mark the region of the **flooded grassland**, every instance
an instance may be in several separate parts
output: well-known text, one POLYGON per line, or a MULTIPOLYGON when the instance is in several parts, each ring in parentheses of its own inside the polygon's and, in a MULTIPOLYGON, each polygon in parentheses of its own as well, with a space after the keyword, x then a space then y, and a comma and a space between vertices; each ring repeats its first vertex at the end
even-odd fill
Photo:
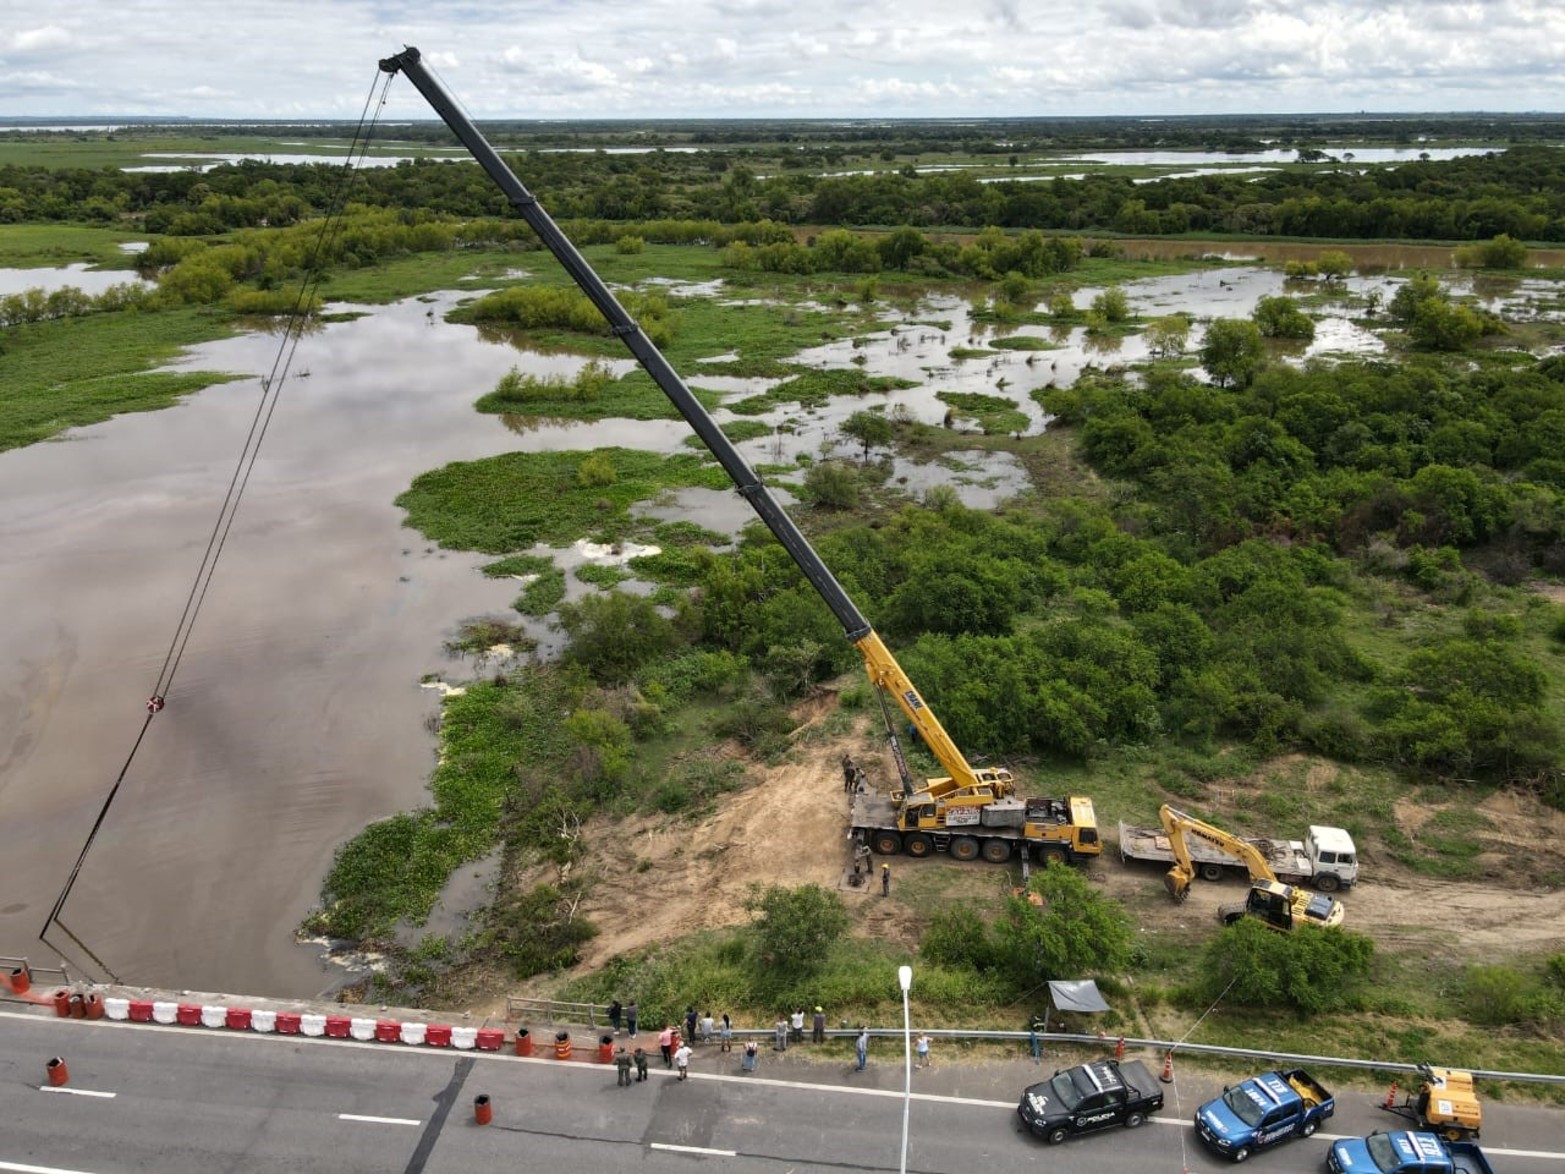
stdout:
MULTIPOLYGON (((293 931, 316 901, 334 849, 372 821, 426 803, 439 699, 420 682, 431 674, 458 681, 473 669, 444 650, 464 619, 499 614, 516 623, 517 582, 477 573, 494 555, 442 548, 408 527, 395 500, 425 471, 498 456, 638 449, 670 457, 691 452, 688 428, 666 407, 637 418, 480 414, 473 404, 513 368, 533 377, 574 377, 588 354, 524 344, 445 319, 465 295, 450 292, 356 309, 305 338, 165 711, 154 718, 64 915, 72 930, 122 976, 152 985, 310 995, 334 981, 313 950, 295 944, 293 931)), ((123 416, 1 455, 0 605, 11 620, 0 633, 0 851, 10 877, 0 909, 0 946, 27 953, 142 723, 148 682, 155 680, 278 342, 272 334, 248 333, 190 349, 172 369, 236 375, 165 410, 123 416)), ((1095 337, 1081 322, 998 326, 977 316, 966 292, 925 292, 888 305, 815 305, 796 289, 789 304, 718 281, 669 294, 690 307, 691 331, 671 348, 677 366, 789 502, 812 461, 863 458, 841 425, 865 408, 938 429, 951 441, 936 455, 891 450, 886 487, 915 499, 941 485, 975 508, 990 508, 1032 486, 1024 461, 996 446, 970 405, 1004 399, 1013 440, 1039 436, 1049 424, 1033 393, 1074 381, 1084 370, 1145 359, 1141 336, 1095 337), (767 336, 789 374, 733 375, 733 340, 784 316, 816 330, 812 345, 778 332, 767 336), (769 398, 800 371, 855 371, 885 388, 801 400, 769 398), (701 326, 728 301, 729 331, 701 326)), ((1146 318, 1179 312, 1201 320, 1243 316, 1284 284, 1277 271, 1239 264, 1124 284, 1134 314, 1146 318)), ((730 538, 749 520, 748 507, 724 488, 693 484, 631 506, 646 528, 684 520, 730 538)), ((1321 309, 1312 354, 1372 352, 1381 342, 1347 306, 1383 278, 1350 279, 1340 310, 1321 309)), ((585 528, 525 546, 566 572, 566 599, 596 590, 577 570, 615 560, 585 528)), ((544 655, 560 647, 559 630, 540 616, 521 621, 544 655)))

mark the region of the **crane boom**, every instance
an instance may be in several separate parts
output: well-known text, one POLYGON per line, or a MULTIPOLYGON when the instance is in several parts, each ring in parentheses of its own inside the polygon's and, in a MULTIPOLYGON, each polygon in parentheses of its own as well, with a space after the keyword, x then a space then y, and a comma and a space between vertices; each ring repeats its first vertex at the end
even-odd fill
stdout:
MULTIPOLYGON (((405 75, 491 178, 696 433, 833 614, 864 659, 867 674, 881 697, 890 696, 950 777, 947 788, 1011 787, 1010 771, 973 769, 897 662, 832 573, 757 474, 665 358, 532 194, 422 62, 419 49, 410 47, 379 62, 382 72, 405 75)), ((906 792, 912 789, 900 743, 892 723, 887 722, 888 738, 906 792)))

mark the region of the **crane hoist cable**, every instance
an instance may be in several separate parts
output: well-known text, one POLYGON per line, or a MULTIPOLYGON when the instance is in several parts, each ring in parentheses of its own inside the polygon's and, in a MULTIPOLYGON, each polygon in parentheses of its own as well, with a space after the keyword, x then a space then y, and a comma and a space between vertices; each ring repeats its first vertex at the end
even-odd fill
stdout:
POLYGON ((166 655, 146 704, 146 716, 38 936, 47 945, 50 926, 56 926, 91 960, 117 982, 116 974, 62 921, 61 913, 155 716, 162 711, 222 553, 284 385, 306 323, 312 313, 324 269, 344 225, 347 199, 353 180, 369 149, 391 78, 382 79, 377 70, 320 229, 315 238, 273 362, 261 383, 262 391, 245 440, 166 655))

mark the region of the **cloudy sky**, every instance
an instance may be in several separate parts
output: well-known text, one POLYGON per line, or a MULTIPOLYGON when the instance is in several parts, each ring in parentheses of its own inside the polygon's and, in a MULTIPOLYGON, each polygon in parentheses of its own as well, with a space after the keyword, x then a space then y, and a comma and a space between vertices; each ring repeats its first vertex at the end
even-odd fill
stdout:
MULTIPOLYGON (((0 13, 0 116, 123 114, 228 117, 357 117, 374 80, 376 60, 408 44, 420 47, 457 98, 477 117, 930 117, 1334 111, 1558 111, 1565 107, 1565 0, 791 0, 264 0, 248 5, 229 0, 10 0, 0 13)), ((429 117, 409 83, 398 80, 384 117, 429 117)))

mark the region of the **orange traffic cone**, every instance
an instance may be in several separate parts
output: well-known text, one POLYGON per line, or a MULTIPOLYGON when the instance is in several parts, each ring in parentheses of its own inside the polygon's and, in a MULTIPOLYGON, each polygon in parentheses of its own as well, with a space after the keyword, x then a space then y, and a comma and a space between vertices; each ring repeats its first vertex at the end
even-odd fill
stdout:
POLYGON ((1124 1037, 1119 1037, 1116 1044, 1115 1051, 1115 1059, 1123 1059, 1126 1051, 1126 1041, 1124 1037))
POLYGON ((68 1068, 63 1058, 57 1056, 47 1061, 46 1067, 48 1082, 51 1087, 62 1087, 68 1082, 68 1068))
POLYGON ((493 1109, 490 1096, 486 1094, 478 1094, 474 1100, 474 1117, 476 1125, 486 1125, 491 1122, 493 1109))
POLYGON ((1382 1106, 1385 1109, 1393 1109, 1398 1091, 1398 1086, 1397 1081, 1393 1080, 1382 1106))
POLYGON ((1160 1079, 1164 1083, 1172 1083, 1174 1078, 1173 1073, 1173 1064, 1172 1049, 1165 1054, 1165 1061, 1160 1079))

